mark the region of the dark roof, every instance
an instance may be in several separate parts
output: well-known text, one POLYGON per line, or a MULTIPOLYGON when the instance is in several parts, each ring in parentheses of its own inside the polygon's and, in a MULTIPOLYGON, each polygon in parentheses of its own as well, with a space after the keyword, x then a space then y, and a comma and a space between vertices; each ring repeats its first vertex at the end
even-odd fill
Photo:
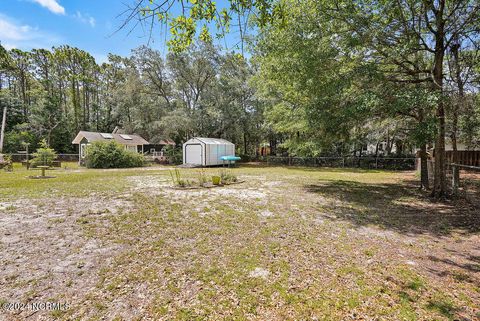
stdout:
POLYGON ((149 141, 150 144, 153 145, 176 145, 175 141, 171 140, 173 139, 157 137, 152 137, 149 141))
POLYGON ((80 131, 72 142, 72 144, 79 144, 84 137, 88 142, 101 141, 108 141, 113 140, 124 145, 146 145, 150 143, 139 135, 131 134, 120 134, 102 133, 96 132, 80 131))

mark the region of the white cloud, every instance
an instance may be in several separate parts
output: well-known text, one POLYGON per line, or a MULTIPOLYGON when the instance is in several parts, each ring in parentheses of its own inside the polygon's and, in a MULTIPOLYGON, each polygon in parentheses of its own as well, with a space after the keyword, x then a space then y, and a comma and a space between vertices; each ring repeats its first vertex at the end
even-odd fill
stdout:
POLYGON ((9 50, 17 48, 17 45, 16 44, 6 43, 2 42, 1 45, 7 50, 9 50))
POLYGON ((16 48, 20 49, 29 50, 33 48, 48 48, 58 44, 60 39, 55 35, 44 32, 35 27, 20 23, 4 15, 0 14, 0 39, 2 46, 8 49, 16 48))
POLYGON ((87 14, 83 14, 80 12, 78 10, 74 16, 77 20, 85 24, 89 24, 92 28, 95 27, 96 23, 95 19, 91 16, 87 14))
POLYGON ((12 41, 26 40, 29 36, 29 34, 33 28, 27 25, 17 25, 3 16, 0 16, 0 32, 2 35, 2 40, 4 39, 12 41))
POLYGON ((32 0, 35 2, 46 8, 52 12, 56 14, 60 14, 64 15, 65 13, 65 8, 58 3, 57 0, 32 0))

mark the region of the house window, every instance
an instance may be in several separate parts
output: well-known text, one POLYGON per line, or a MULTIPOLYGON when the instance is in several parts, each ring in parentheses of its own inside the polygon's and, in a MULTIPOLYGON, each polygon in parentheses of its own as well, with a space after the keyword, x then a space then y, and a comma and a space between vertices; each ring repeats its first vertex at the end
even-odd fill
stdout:
POLYGON ((125 149, 133 152, 137 152, 137 146, 131 146, 127 145, 126 144, 125 149))

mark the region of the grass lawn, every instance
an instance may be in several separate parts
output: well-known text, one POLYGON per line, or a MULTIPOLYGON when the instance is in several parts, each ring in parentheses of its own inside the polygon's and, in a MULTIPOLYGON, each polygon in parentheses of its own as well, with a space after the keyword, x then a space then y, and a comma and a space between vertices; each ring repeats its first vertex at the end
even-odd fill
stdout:
MULTIPOLYGON (((171 188, 170 175, 167 167, 117 170, 89 170, 68 166, 48 173, 57 177, 46 180, 27 179, 33 173, 17 167, 13 173, 0 172, 0 304, 19 302, 67 302, 69 308, 61 311, 0 311, 0 319, 13 320, 23 319, 138 320, 250 319, 255 320, 314 319, 325 320, 474 320, 480 318, 480 209, 473 203, 462 200, 434 203, 414 187, 415 175, 410 172, 244 166, 231 170, 243 183, 218 188, 182 190, 171 188)), ((194 180, 199 174, 199 169, 183 169, 181 174, 194 180)), ((216 175, 219 169, 205 169, 207 175, 216 175)))

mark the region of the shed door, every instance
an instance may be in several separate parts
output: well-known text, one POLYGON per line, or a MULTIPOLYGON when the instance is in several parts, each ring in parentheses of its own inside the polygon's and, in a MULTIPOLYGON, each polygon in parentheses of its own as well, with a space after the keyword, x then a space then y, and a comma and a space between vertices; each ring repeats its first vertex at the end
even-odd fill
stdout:
POLYGON ((185 147, 185 155, 186 153, 185 162, 188 164, 195 164, 202 165, 202 146, 199 144, 190 144, 185 147))

